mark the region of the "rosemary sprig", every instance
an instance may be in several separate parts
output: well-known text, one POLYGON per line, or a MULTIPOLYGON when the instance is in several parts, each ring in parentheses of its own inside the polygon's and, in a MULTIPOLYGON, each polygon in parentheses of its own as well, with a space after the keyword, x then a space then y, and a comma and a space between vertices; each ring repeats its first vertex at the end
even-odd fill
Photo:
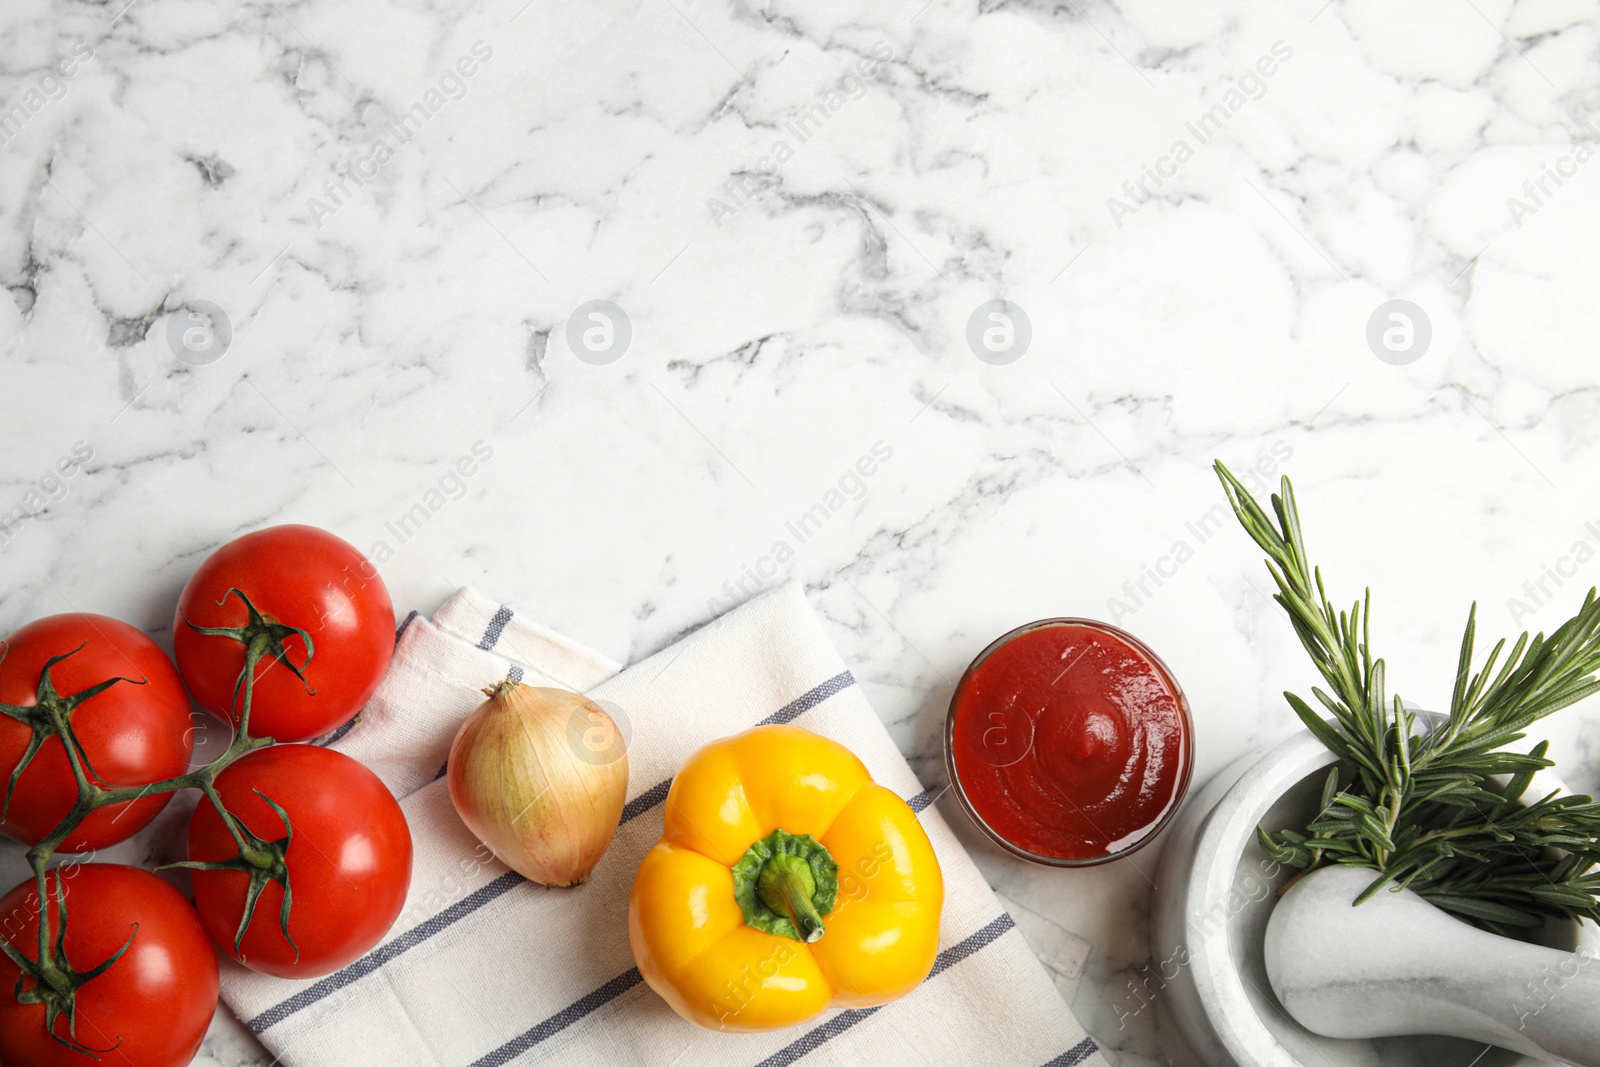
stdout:
POLYGON ((1506 751, 1529 725, 1600 690, 1600 601, 1592 588, 1578 613, 1550 633, 1497 642, 1480 668, 1472 672, 1477 605, 1469 611, 1447 720, 1425 733, 1398 695, 1387 694, 1384 661, 1370 653, 1370 590, 1347 611, 1336 609, 1308 556, 1290 479, 1284 477, 1270 516, 1220 461, 1214 465, 1231 506, 1244 529, 1263 551, 1279 591, 1275 595, 1327 685, 1311 689, 1329 720, 1292 692, 1284 695, 1302 723, 1340 759, 1324 783, 1320 814, 1303 831, 1258 832, 1262 846, 1274 860, 1303 869, 1339 863, 1378 871, 1357 904, 1388 886, 1412 889, 1436 905, 1499 934, 1538 925, 1547 917, 1600 919, 1600 805, 1588 797, 1551 795, 1523 803, 1534 771, 1553 765, 1542 742, 1526 753, 1506 751))

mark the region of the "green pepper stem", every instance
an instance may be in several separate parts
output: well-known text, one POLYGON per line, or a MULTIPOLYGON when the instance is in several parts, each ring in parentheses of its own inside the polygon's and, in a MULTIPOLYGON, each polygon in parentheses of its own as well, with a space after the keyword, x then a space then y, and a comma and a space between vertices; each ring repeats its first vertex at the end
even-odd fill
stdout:
POLYGON ((747 925, 770 934, 808 943, 816 942, 825 933, 822 917, 832 912, 838 896, 838 868, 825 846, 809 835, 793 835, 779 828, 752 844, 738 863, 732 867, 735 899, 744 915, 747 925))
POLYGON ((779 855, 773 857, 762 870, 757 881, 757 891, 764 904, 788 918, 805 943, 813 943, 822 937, 825 931, 822 919, 814 903, 816 884, 808 863, 796 856, 779 855))

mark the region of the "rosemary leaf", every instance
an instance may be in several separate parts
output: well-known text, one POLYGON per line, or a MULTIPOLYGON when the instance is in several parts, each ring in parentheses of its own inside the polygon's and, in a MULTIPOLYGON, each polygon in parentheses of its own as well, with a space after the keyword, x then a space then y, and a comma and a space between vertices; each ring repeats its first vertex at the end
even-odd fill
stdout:
POLYGON ((1320 813, 1302 830, 1258 831, 1260 848, 1277 862, 1304 869, 1334 863, 1372 869, 1376 875, 1357 903, 1386 888, 1411 888, 1437 906, 1499 934, 1537 927, 1546 918, 1600 918, 1600 806, 1587 796, 1545 796, 1529 803, 1526 795, 1536 771, 1552 765, 1543 741, 1524 754, 1508 750, 1532 723, 1600 691, 1600 596, 1591 589, 1577 613, 1550 632, 1497 640, 1476 671, 1473 666, 1477 632, 1476 604, 1468 612, 1446 719, 1425 736, 1416 729, 1414 712, 1388 688, 1385 662, 1371 653, 1371 590, 1346 610, 1335 609, 1319 569, 1311 564, 1292 484, 1285 476, 1268 513, 1220 461, 1214 467, 1239 524, 1264 553, 1280 604, 1326 687, 1311 687, 1327 718, 1294 693, 1284 694, 1295 715, 1339 760, 1323 785, 1320 813))

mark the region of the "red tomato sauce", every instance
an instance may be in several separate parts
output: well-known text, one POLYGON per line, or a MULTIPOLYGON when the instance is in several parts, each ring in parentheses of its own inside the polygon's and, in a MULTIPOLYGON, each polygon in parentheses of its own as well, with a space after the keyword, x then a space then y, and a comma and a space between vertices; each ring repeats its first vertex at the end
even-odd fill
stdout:
POLYGON ((1085 620, 1051 620, 1021 628, 995 642, 968 668, 953 697, 948 739, 952 767, 968 807, 989 832, 1018 849, 1057 861, 1092 863, 1132 851, 1156 835, 1180 803, 1189 780, 1192 758, 1189 716, 1180 689, 1153 652, 1124 632, 1085 620))

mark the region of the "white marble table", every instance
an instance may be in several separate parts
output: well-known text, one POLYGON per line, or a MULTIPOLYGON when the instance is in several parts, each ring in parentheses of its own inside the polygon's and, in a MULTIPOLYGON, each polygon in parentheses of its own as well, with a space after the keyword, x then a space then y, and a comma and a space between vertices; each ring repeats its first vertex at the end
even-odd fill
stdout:
MULTIPOLYGON (((1184 682, 1197 716, 1199 776, 1295 726, 1278 693, 1311 680, 1252 546, 1221 514, 1211 459, 1294 473, 1315 548, 1340 599, 1374 586, 1378 642, 1400 692, 1426 706, 1445 702, 1467 602, 1478 599, 1485 634, 1556 625, 1600 576, 1600 403, 1594 343, 1600 321, 1600 201, 1586 120, 1600 105, 1596 0, 1087 0, 841 4, 707 0, 229 0, 7 1, 0 21, 0 338, 5 377, 0 484, 0 629, 71 608, 117 614, 168 641, 175 594, 204 552, 235 533, 275 521, 316 522, 377 553, 398 606, 431 610, 454 585, 474 583, 622 660, 640 657, 781 577, 797 576, 923 779, 941 780, 940 727, 954 677, 991 637, 1034 617, 1076 613, 1117 620, 1155 646, 1184 682), (93 457, 70 483, 38 483, 75 446, 93 457), (493 456, 471 479, 453 481, 449 465, 480 442, 493 456), (573 314, 595 299, 614 304, 610 323, 573 314), (983 305, 1011 301, 1011 338, 983 305), (1410 325, 1379 308, 1410 300, 1410 325)), ((1130 988, 1144 962, 1152 855, 1080 873, 1030 869, 971 839, 995 886, 1093 944, 1075 1010, 1130 1065, 1184 1061, 1130 988)), ((1548 725, 1568 780, 1583 789, 1600 780, 1600 704, 1548 725)), ((220 1021, 203 1063, 264 1065, 269 1058, 220 1021)), ((182 828, 175 810, 129 856, 155 854, 182 828)), ((0 874, 21 877, 18 851, 4 847, 0 874)))

